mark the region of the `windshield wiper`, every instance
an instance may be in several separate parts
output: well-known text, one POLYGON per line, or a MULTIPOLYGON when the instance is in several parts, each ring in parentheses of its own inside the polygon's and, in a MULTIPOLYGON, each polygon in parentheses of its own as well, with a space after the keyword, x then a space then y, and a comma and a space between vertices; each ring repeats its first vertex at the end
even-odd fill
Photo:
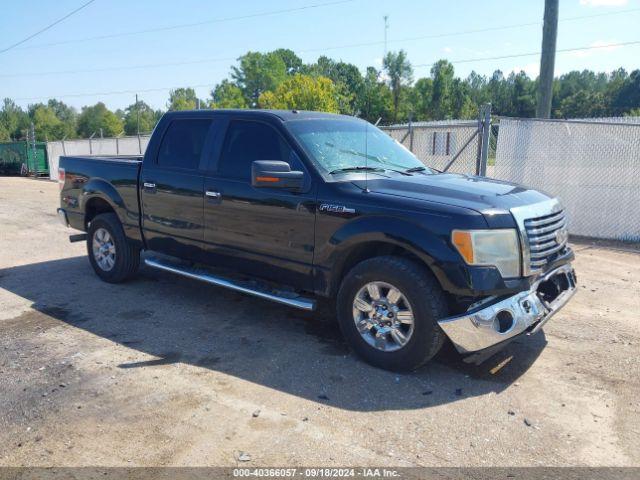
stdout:
POLYGON ((407 173, 412 173, 416 172, 425 171, 426 169, 426 167, 422 166, 417 166, 415 167, 409 168, 404 171, 407 173))
POLYGON ((346 167, 333 170, 328 173, 330 174, 334 174, 343 172, 360 171, 384 171, 384 169, 380 168, 365 166, 354 166, 350 167, 346 167))

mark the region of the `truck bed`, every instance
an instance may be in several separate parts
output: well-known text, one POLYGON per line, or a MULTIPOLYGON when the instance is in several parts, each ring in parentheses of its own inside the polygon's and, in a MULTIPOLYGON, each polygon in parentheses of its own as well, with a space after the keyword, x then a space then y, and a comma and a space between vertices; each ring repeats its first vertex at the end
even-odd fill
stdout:
POLYGON ((84 230, 84 219, 85 204, 93 198, 96 191, 109 192, 109 199, 113 208, 118 214, 125 230, 130 237, 139 238, 139 221, 140 209, 138 197, 138 181, 143 156, 61 156, 59 167, 65 170, 64 198, 77 199, 62 206, 67 210, 71 225, 77 229, 84 230))

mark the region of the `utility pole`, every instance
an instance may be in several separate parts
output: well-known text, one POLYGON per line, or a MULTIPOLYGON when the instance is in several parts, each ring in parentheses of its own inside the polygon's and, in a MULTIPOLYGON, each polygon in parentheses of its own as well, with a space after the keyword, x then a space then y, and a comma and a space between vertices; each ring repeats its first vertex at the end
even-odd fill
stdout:
POLYGON ((137 93, 135 97, 136 99, 136 110, 137 132, 137 133, 138 138, 140 133, 139 129, 140 125, 139 108, 138 95, 137 93))
POLYGON ((384 50, 383 61, 387 54, 387 41, 388 21, 388 15, 384 15, 384 50))
POLYGON ((541 118, 550 118, 551 111, 554 70, 557 37, 559 0, 545 0, 542 47, 539 80, 536 117, 541 118))

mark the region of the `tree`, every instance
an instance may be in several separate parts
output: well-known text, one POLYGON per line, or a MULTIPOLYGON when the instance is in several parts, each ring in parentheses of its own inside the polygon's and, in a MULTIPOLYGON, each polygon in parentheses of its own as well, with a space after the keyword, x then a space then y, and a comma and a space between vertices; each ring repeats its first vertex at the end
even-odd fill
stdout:
POLYGON ((453 84, 453 97, 452 106, 453 112, 452 116, 458 119, 472 119, 478 117, 478 105, 472 101, 471 94, 471 87, 465 82, 458 78, 455 78, 453 84))
POLYGON ((384 123, 390 123, 393 107, 393 103, 391 91, 387 85, 379 80, 380 74, 374 67, 368 67, 366 74, 363 80, 363 86, 357 98, 357 107, 360 116, 370 122, 375 123, 380 119, 384 123))
POLYGON ((413 111, 414 115, 414 120, 428 120, 433 118, 432 109, 433 80, 429 78, 420 78, 415 83, 410 95, 410 101, 415 109, 413 111))
POLYGON ((432 66, 431 73, 433 84, 432 103, 431 108, 435 119, 450 119, 454 117, 454 68, 452 64, 446 60, 441 60, 432 66))
POLYGON ((54 111, 55 115, 63 124, 63 138, 73 138, 77 136, 77 123, 78 113, 75 108, 67 105, 63 102, 55 99, 49 99, 47 105, 50 108, 54 111))
POLYGON ((209 105, 213 108, 228 109, 243 109, 248 107, 246 100, 241 89, 236 85, 225 79, 221 83, 217 85, 211 93, 212 100, 209 105))
POLYGON ((284 81, 287 76, 287 66, 281 56, 274 52, 264 54, 257 52, 249 52, 238 59, 239 63, 239 67, 233 66, 231 74, 232 78, 243 93, 249 106, 253 107, 257 105, 260 95, 264 92, 269 90, 273 91, 284 81))
POLYGON ((101 130, 103 135, 109 137, 119 135, 123 130, 123 125, 121 120, 101 102, 91 106, 84 106, 78 118, 78 132, 81 137, 87 138, 95 133, 99 134, 101 130))
POLYGON ((162 115, 162 111, 154 111, 149 105, 142 101, 129 105, 124 111, 123 119, 125 135, 136 135, 139 133, 148 133, 152 131, 162 115), (138 128, 138 119, 139 121, 139 131, 138 128))
POLYGON ((172 111, 191 110, 196 109, 198 105, 198 99, 194 89, 192 88, 179 88, 171 91, 168 104, 167 103, 168 110, 172 111))
POLYGON ((34 126, 34 130, 36 135, 36 139, 40 141, 57 140, 64 138, 65 135, 63 122, 57 117, 55 111, 50 107, 40 104, 33 109, 31 116, 34 126))
POLYGON ((409 86, 412 81, 413 70, 404 50, 397 52, 388 52, 383 61, 383 68, 386 73, 393 97, 393 122, 397 121, 399 107, 401 94, 401 89, 405 86, 409 86))
POLYGON ((11 140, 11 138, 9 132, 4 126, 5 125, 0 124, 0 142, 7 142, 11 140))
POLYGON ((517 73, 512 72, 507 79, 512 93, 512 102, 513 110, 509 113, 513 116, 524 118, 532 117, 536 115, 536 87, 534 82, 528 77, 524 71, 517 73))
POLYGON ((2 110, 0 110, 0 126, 8 133, 10 138, 22 138, 29 127, 30 121, 27 113, 22 110, 14 101, 6 97, 3 102, 2 110))
POLYGON ((621 115, 630 110, 640 107, 640 70, 634 70, 622 83, 616 94, 613 97, 611 106, 614 115, 621 115))
POLYGON ((274 91, 267 91, 262 93, 259 98, 259 104, 261 108, 312 110, 330 112, 338 112, 339 108, 338 102, 336 96, 336 90, 335 86, 331 80, 325 77, 319 77, 315 78, 307 75, 297 74, 282 82, 274 91))
POLYGON ((322 76, 331 79, 337 89, 340 112, 347 114, 358 114, 358 96, 363 86, 363 78, 357 66, 352 64, 340 61, 337 62, 325 56, 320 56, 316 63, 304 66, 301 70, 304 73, 316 77, 322 76))
POLYGON ((300 72, 303 66, 302 59, 295 54, 292 50, 288 49, 280 48, 272 52, 283 60, 286 68, 286 73, 289 75, 294 75, 300 72))
POLYGON ((593 92, 580 90, 565 98, 561 102, 557 113, 560 118, 581 118, 600 117, 604 116, 606 111, 604 95, 600 92, 593 92))

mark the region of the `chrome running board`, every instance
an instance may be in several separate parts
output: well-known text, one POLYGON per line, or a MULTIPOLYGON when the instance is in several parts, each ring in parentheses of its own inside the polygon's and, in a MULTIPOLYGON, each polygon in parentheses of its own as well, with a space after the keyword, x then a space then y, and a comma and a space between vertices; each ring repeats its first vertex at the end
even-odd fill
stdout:
POLYGON ((285 292, 270 292, 265 289, 258 289, 254 287, 244 286, 241 281, 229 279, 214 275, 201 268, 192 267, 184 265, 178 265, 172 262, 157 258, 148 258, 144 260, 146 265, 161 270, 173 273, 214 285, 254 296, 296 308, 309 311, 315 310, 316 304, 315 300, 299 296, 292 292, 291 297, 285 296, 285 292))

